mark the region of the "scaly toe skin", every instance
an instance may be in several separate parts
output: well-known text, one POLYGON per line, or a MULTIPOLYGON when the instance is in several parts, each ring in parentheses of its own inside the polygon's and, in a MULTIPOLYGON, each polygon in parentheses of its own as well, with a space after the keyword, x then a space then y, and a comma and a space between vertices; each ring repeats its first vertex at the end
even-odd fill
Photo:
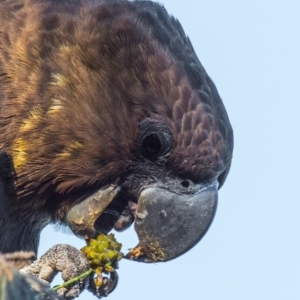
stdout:
MULTIPOLYGON (((49 250, 39 259, 34 262, 30 265, 20 270, 23 273, 33 275, 41 281, 50 284, 59 271, 61 272, 63 280, 67 281, 89 270, 89 265, 84 255, 77 249, 68 245, 60 244, 54 246, 49 250)), ((79 295, 86 287, 88 279, 85 278, 67 287, 58 290, 57 292, 59 296, 63 296, 67 299, 73 299, 79 296, 79 295)))

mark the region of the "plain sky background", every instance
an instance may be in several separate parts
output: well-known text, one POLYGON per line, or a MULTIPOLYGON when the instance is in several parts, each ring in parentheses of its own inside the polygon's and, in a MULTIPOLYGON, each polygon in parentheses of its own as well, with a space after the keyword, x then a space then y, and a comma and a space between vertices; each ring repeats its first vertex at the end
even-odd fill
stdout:
MULTIPOLYGON (((191 300, 195 299, 208 300, 263 300, 300 299, 300 201, 299 197, 300 175, 300 117, 300 1, 252 0, 243 1, 219 0, 188 0, 182 1, 166 0, 161 1, 169 12, 179 19, 192 42, 199 58, 208 73, 215 83, 224 102, 234 130, 235 140, 234 158, 230 174, 219 194, 219 207, 214 221, 208 233, 200 243, 185 255, 171 262, 150 265, 121 260, 118 273, 120 277, 118 288, 109 296, 108 300, 150 300, 154 299, 191 300)), ((78 248, 84 245, 83 241, 48 227, 43 231, 39 252, 40 256, 53 245, 59 243, 68 243, 78 248)), ((137 238, 133 228, 117 235, 117 239, 123 243, 123 252, 137 244, 137 238)), ((91 300, 96 298, 85 291, 79 299, 91 300)))

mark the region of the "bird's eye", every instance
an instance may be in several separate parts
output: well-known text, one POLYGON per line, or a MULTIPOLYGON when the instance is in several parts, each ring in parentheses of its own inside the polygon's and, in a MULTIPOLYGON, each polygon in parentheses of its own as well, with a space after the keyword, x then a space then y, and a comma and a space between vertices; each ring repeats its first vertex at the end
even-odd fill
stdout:
POLYGON ((164 123, 151 120, 147 118, 140 125, 140 145, 142 154, 148 159, 158 162, 163 160, 170 151, 172 146, 172 136, 170 131, 168 127, 164 123))
POLYGON ((159 138, 156 134, 150 134, 143 139, 142 144, 143 149, 145 153, 146 154, 150 156, 157 156, 160 152, 162 149, 162 144, 159 138))

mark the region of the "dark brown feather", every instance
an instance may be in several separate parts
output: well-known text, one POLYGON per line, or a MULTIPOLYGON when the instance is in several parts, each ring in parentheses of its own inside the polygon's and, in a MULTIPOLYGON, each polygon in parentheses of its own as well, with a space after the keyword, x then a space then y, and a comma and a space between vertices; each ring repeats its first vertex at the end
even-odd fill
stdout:
POLYGON ((115 183, 133 170, 159 168, 140 158, 138 139, 140 122, 146 118, 160 120, 170 128, 173 136, 173 147, 166 163, 158 172, 190 179, 199 182, 219 178, 220 186, 224 182, 231 163, 233 140, 232 130, 225 109, 214 85, 199 61, 188 38, 177 20, 169 16, 162 6, 148 1, 117 1, 91 0, 87 1, 21 0, 1 0, 0 6, 0 150, 12 156, 17 177, 16 186, 19 203, 25 206, 45 209, 53 216, 60 206, 63 211, 75 201, 79 201, 96 189, 108 183, 115 183))

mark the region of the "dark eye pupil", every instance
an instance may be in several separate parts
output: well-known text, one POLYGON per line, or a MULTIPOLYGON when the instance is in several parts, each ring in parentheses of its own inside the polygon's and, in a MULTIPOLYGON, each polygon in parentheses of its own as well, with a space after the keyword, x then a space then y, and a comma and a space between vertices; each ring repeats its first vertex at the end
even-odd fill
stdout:
POLYGON ((162 147, 160 139, 154 134, 151 134, 144 138, 143 142, 142 143, 144 149, 147 153, 151 155, 155 155, 159 153, 162 147))

